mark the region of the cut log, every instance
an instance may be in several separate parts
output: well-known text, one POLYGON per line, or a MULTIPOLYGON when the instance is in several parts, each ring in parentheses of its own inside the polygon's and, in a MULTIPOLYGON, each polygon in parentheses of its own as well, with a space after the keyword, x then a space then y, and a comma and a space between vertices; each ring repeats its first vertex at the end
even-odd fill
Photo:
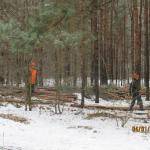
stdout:
MULTIPOLYGON (((56 100, 56 96, 49 96, 41 95, 43 96, 39 95, 41 96, 36 96, 37 99, 40 99, 44 101, 45 100, 53 101, 56 100)), ((62 101, 67 102, 71 102, 75 101, 74 98, 72 98, 61 96, 59 100, 62 101)))
MULTIPOLYGON (((125 107, 111 106, 95 105, 84 105, 84 108, 91 109, 99 109, 110 110, 114 110, 127 111, 129 110, 129 107, 125 107)), ((72 107, 77 107, 82 108, 80 104, 71 104, 72 107)), ((146 106, 145 108, 144 106, 144 110, 150 110, 150 106, 146 106)), ((136 106, 132 109, 135 110, 139 110, 139 107, 136 107, 136 106)))
MULTIPOLYGON (((12 103, 19 104, 25 104, 25 100, 20 100, 8 99, 2 100, 4 99, 0 99, 0 103, 10 103, 14 104, 12 103)), ((55 101, 39 100, 32 100, 32 104, 43 104, 44 105, 55 104, 55 101)), ((61 100, 61 102, 62 102, 62 101, 61 100)))

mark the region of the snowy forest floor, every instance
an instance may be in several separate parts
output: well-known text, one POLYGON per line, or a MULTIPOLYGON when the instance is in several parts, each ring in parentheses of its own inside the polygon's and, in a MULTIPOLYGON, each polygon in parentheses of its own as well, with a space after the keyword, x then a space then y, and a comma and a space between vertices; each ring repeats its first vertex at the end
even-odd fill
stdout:
MULTIPOLYGON (((40 105, 33 108, 33 111, 24 111, 24 106, 16 107, 15 105, 4 103, 0 108, 0 149, 5 150, 100 150, 98 149, 107 150, 145 150, 150 150, 150 133, 136 133, 132 131, 132 126, 150 126, 150 120, 135 120, 131 118, 125 124, 122 128, 122 120, 117 118, 94 115, 100 113, 100 110, 91 110, 76 108, 69 107, 69 103, 65 105, 63 113, 59 115, 54 114, 53 110, 54 108, 50 106, 48 107, 40 105)), ((112 112, 107 110, 110 114, 112 112)))
MULTIPOLYGON (((137 110, 131 112, 118 110, 91 109, 83 109, 75 107, 69 107, 73 104, 81 104, 81 93, 74 93, 73 95, 69 95, 69 102, 64 102, 64 109, 62 114, 55 114, 55 109, 53 104, 34 104, 33 111, 24 111, 24 103, 15 103, 11 104, 5 101, 12 100, 10 101, 18 100, 16 101, 25 100, 21 89, 10 89, 4 88, 6 89, 1 89, 0 97, 2 100, 0 104, 0 150, 100 150, 98 149, 107 150, 120 150, 120 148, 123 150, 150 150, 150 131, 145 133, 133 132, 132 130, 133 126, 141 126, 146 127, 150 129, 150 110, 147 110, 142 113, 137 110), (77 98, 76 100, 72 99, 74 94, 77 98)), ((128 99, 113 100, 109 99, 105 100, 101 98, 99 104, 94 104, 94 99, 92 96, 89 98, 85 98, 85 105, 103 106, 110 107, 124 107, 128 108, 131 101, 128 99)), ((44 97, 53 99, 53 91, 47 91, 47 90, 43 93, 44 97)), ((43 99, 38 99, 39 95, 32 96, 32 100, 42 102, 47 102, 43 99)), ((144 105, 150 107, 150 102, 145 101, 145 97, 142 97, 144 105)), ((38 94, 42 94, 41 90, 38 94)))

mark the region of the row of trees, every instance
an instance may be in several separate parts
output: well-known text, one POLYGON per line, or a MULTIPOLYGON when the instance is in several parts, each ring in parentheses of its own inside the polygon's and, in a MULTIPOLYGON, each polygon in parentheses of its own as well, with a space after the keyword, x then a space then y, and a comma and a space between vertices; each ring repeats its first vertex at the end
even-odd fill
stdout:
POLYGON ((147 92, 147 99, 149 99, 149 51, 150 6, 150 0, 67 0, 2 0, 0 8, 0 71, 0 75, 5 78, 7 84, 19 84, 26 79, 25 73, 28 65, 31 59, 35 59, 37 61, 40 74, 39 77, 39 84, 43 86, 43 78, 54 78, 57 85, 60 86, 81 87, 82 97, 82 105, 84 105, 84 99, 87 87, 92 86, 96 95, 95 102, 99 102, 99 85, 117 84, 120 83, 122 85, 130 81, 131 73, 135 71, 141 75, 141 79, 144 80, 147 92))

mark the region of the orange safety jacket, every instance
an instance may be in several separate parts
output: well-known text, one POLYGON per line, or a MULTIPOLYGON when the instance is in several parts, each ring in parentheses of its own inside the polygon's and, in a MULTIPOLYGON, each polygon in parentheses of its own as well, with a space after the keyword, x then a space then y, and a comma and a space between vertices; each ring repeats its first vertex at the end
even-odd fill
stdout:
POLYGON ((30 72, 29 83, 32 84, 36 84, 37 76, 37 70, 33 68, 30 68, 30 72))

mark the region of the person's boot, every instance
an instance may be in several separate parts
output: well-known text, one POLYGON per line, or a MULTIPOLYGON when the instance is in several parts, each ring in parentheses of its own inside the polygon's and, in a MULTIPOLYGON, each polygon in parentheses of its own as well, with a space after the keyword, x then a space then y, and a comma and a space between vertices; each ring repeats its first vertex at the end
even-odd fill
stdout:
POLYGON ((133 108, 135 104, 136 99, 135 98, 134 96, 133 98, 129 108, 129 111, 133 111, 133 108))
POLYGON ((129 111, 133 111, 133 106, 135 105, 130 105, 129 110, 129 111))
POLYGON ((143 111, 144 110, 143 105, 143 103, 140 103, 139 106, 141 111, 143 111))

